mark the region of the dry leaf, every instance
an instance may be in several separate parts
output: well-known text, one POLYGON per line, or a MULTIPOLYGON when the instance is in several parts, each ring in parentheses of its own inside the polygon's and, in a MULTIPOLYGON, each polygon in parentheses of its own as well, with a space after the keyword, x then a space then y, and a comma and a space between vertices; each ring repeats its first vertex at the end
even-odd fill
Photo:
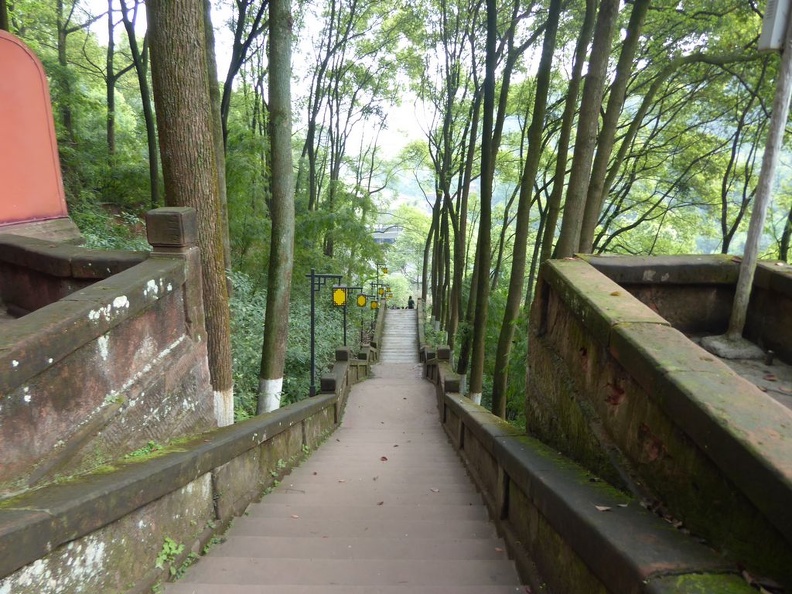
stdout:
POLYGON ((392 447, 396 448, 399 447, 399 446, 400 445, 396 444, 392 447))
POLYGON ((628 506, 627 502, 622 504, 618 504, 618 507, 627 508, 628 506))
POLYGON ((439 493, 439 489, 435 488, 431 488, 430 490, 435 493, 439 493))
POLYGON ((291 518, 294 519, 299 519, 299 515, 294 514, 296 515, 291 515, 291 518))
POLYGON ((504 551, 504 549, 500 547, 495 547, 495 551, 500 553, 504 551))
POLYGON ((376 504, 379 506, 380 506, 384 504, 384 501, 381 501, 376 504))
POLYGON ((313 474, 314 476, 318 475, 318 472, 314 471, 313 474))
POLYGON ((382 461, 386 461, 389 459, 385 456, 383 456, 379 459, 382 461))
POLYGON ((344 479, 339 479, 338 482, 340 483, 344 483, 347 481, 344 479))
POLYGON ((372 480, 374 481, 378 480, 378 476, 374 476, 372 480))
POLYGON ((605 506, 595 505, 595 507, 598 511, 603 512, 611 511, 611 507, 605 506))

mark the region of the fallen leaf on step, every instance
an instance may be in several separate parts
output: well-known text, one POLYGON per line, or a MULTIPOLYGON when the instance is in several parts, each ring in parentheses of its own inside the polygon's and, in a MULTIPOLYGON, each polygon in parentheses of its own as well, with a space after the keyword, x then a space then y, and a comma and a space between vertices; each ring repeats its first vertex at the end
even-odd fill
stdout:
POLYGON ((374 481, 378 480, 378 476, 374 476, 372 480, 374 481))
POLYGON ((379 506, 380 506, 384 504, 384 501, 381 501, 376 504, 379 506))
POLYGON ((400 445, 396 444, 392 447, 396 448, 399 447, 399 446, 400 445))
POLYGON ((318 472, 314 471, 313 474, 314 476, 318 475, 318 472))
POLYGON ((765 374, 763 377, 764 380, 773 382, 777 381, 777 377, 773 374, 765 374))
POLYGON ((598 511, 603 512, 611 511, 611 508, 612 507, 595 505, 595 507, 598 511))
POLYGON ((340 483, 344 483, 347 481, 344 479, 339 479, 338 482, 340 483))
POLYGON ((291 515, 291 518, 294 519, 299 519, 299 515, 294 514, 296 515, 291 515))
POLYGON ((385 456, 383 456, 379 459, 382 461, 386 461, 389 459, 385 456))
POLYGON ((628 504, 626 503, 621 503, 623 504, 618 504, 619 507, 626 508, 628 507, 628 504))
POLYGON ((431 488, 430 490, 435 493, 439 493, 439 489, 435 488, 431 488))
POLYGON ((504 551, 504 549, 500 547, 495 547, 495 551, 500 553, 504 551))

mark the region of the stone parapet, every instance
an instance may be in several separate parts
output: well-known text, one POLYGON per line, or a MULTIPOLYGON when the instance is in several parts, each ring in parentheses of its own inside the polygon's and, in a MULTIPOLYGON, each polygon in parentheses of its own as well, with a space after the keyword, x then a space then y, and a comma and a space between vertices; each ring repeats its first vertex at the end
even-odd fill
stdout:
POLYGON ((580 259, 547 262, 542 267, 536 298, 531 312, 528 387, 526 415, 529 432, 606 481, 657 504, 673 519, 733 560, 759 575, 769 575, 789 586, 792 582, 792 466, 792 412, 734 373, 730 368, 686 338, 672 323, 699 316, 699 322, 684 329, 722 328, 721 312, 732 304, 719 305, 720 293, 733 292, 734 264, 719 258, 691 261, 694 271, 679 270, 686 262, 675 258, 620 266, 616 258, 591 259, 592 265, 580 259), (676 308, 690 302, 696 315, 676 315, 676 308), (610 274, 624 286, 599 272, 594 266, 610 274), (688 286, 695 297, 684 294, 688 286))
MULTIPOLYGON (((152 441, 163 443, 216 426, 207 360, 198 248, 184 240, 179 253, 109 253, 0 234, 0 293, 4 302, 26 316, 3 321, 0 344, 0 494, 7 496, 103 465, 152 441)), ((185 220, 194 219, 194 214, 182 212, 178 216, 185 220)), ((153 210, 149 219, 156 222, 161 213, 153 210)))

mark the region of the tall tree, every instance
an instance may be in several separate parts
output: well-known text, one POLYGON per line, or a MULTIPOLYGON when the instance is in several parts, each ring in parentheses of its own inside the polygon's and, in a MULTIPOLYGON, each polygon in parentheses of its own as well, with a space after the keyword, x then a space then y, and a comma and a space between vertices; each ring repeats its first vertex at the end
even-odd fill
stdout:
POLYGON ((616 135, 618 122, 624 105, 628 84, 630 80, 643 25, 651 0, 635 0, 616 68, 614 80, 611 85, 606 109, 601 126, 586 197, 579 249, 583 252, 591 252, 594 233, 604 200, 604 185, 616 135))
POLYGON ((588 184, 595 148, 600 106, 604 91, 606 70, 611 51, 611 44, 619 9, 619 0, 601 0, 597 18, 588 70, 584 86, 570 178, 564 207, 562 224, 556 251, 556 257, 568 257, 574 254, 579 245, 588 184))
POLYGON ((75 22, 74 17, 78 5, 76 0, 66 4, 63 0, 56 0, 56 37, 58 68, 56 78, 59 90, 59 108, 63 129, 66 135, 65 140, 71 144, 76 144, 76 138, 72 107, 72 76, 70 71, 67 50, 68 37, 72 34, 87 28, 102 16, 95 16, 81 22, 75 22))
POLYGON ((219 197, 220 193, 210 85, 205 33, 203 3, 186 0, 148 0, 147 11, 151 45, 152 75, 167 205, 194 207, 197 212, 199 246, 201 250, 201 267, 207 331, 209 368, 215 397, 215 408, 218 425, 233 424, 233 382, 230 345, 230 319, 226 286, 219 197))
POLYGON ((272 194, 270 209, 272 222, 270 260, 268 280, 266 313, 257 410, 259 414, 279 408, 282 389, 288 331, 289 309, 294 252, 294 193, 291 138, 291 93, 290 88, 292 20, 289 0, 269 0, 270 17, 269 62, 270 66, 269 91, 272 194))
POLYGON ((528 150, 521 180, 509 287, 503 321, 501 325, 496 355, 492 401, 492 413, 505 419, 508 381, 508 364, 518 316, 522 300, 525 272, 530 208, 535 179, 538 171, 542 148, 542 136, 557 32, 561 9, 561 0, 551 0, 545 30, 545 34, 537 77, 534 106, 531 123, 528 134, 528 150))
POLYGON ((148 47, 147 34, 143 41, 142 48, 138 45, 135 29, 135 25, 142 0, 133 0, 134 4, 130 9, 124 0, 120 0, 121 17, 127 36, 130 50, 135 68, 141 97, 141 101, 146 131, 148 155, 150 193, 150 205, 155 209, 161 202, 161 194, 159 184, 159 161, 157 151, 157 138, 155 116, 152 107, 151 93, 148 78, 148 47))
POLYGON ((220 106, 221 114, 223 146, 227 146, 228 134, 228 121, 234 80, 254 49, 254 45, 261 37, 268 25, 264 18, 267 12, 268 0, 263 0, 256 4, 251 0, 235 0, 235 7, 234 20, 232 24, 233 34, 233 40, 228 70, 225 78, 220 106))
POLYGON ((558 141, 556 151, 556 162, 553 181, 553 189, 548 200, 547 213, 541 243, 541 254, 540 259, 544 261, 550 258, 553 252, 553 244, 565 186, 569 147, 582 76, 582 72, 595 24, 596 10, 596 0, 586 0, 586 6, 582 25, 577 40, 574 55, 571 75, 567 88, 558 141))
POLYGON ((486 0, 486 42, 482 140, 481 171, 481 205, 477 251, 476 267, 478 271, 476 290, 476 303, 474 319, 471 355, 471 375, 469 396, 475 403, 480 404, 483 390, 486 332, 489 303, 489 271, 491 260, 491 203, 492 189, 495 167, 494 119, 495 105, 495 86, 497 26, 497 0, 486 0))

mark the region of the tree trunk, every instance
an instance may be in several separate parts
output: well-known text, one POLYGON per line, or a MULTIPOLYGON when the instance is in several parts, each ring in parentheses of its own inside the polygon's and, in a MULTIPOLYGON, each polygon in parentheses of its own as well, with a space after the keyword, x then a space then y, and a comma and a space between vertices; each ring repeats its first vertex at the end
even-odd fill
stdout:
POLYGON ((60 92, 60 96, 58 101, 61 120, 66 137, 66 141, 71 144, 76 144, 76 139, 73 126, 73 120, 71 106, 71 83, 70 76, 68 72, 67 48, 68 24, 64 16, 64 7, 63 0, 57 0, 56 8, 57 12, 56 22, 57 34, 58 75, 55 77, 58 82, 60 92))
POLYGON ((450 300, 451 300, 448 329, 449 345, 453 352, 456 344, 456 336, 463 309, 463 287, 465 268, 465 259, 467 224, 468 201, 475 153, 475 144, 478 132, 478 127, 481 99, 481 93, 476 92, 471 109, 471 121, 469 139, 465 154, 464 168, 459 195, 459 205, 457 209, 458 228, 454 240, 453 271, 453 279, 450 300))
POLYGON ((185 0, 148 0, 147 9, 152 56, 152 77, 167 201, 169 205, 192 207, 196 209, 203 285, 203 298, 206 317, 209 368, 215 397, 215 408, 218 425, 233 424, 233 384, 230 343, 230 320, 225 277, 216 150, 212 110, 208 70, 203 4, 185 0))
POLYGON ((753 203, 746 243, 735 294, 727 335, 728 340, 736 340, 741 338, 744 329, 758 255, 759 243, 764 227, 767 209, 771 200, 774 177, 780 153, 783 148, 783 139, 789 111, 789 104, 792 93, 792 14, 790 14, 785 30, 785 36, 781 61, 769 128, 755 199, 753 203))
POLYGON ((792 236, 792 205, 789 211, 784 229, 782 233, 779 251, 779 259, 785 262, 789 262, 789 257, 790 239, 792 236))
POLYGON ((222 236, 224 264, 226 272, 226 282, 228 295, 231 296, 232 286, 227 274, 232 269, 226 185, 225 164, 225 148, 221 118, 220 103, 221 98, 218 83, 217 69, 214 45, 214 31, 211 19, 211 0, 203 0, 204 8, 204 29, 206 36, 206 45, 210 100, 211 100, 213 132, 217 165, 220 212, 220 232, 222 236))
POLYGON ((10 31, 9 26, 9 20, 8 7, 7 0, 0 0, 0 30, 10 31))
POLYGON ((567 192, 561 229, 555 255, 561 258, 573 256, 579 245, 589 179, 596 142, 599 113, 603 95, 608 59, 610 55, 612 39, 619 8, 619 0, 602 0, 600 4, 586 79, 583 91, 571 173, 567 192))
POLYGON ((540 62, 538 70, 533 114, 528 136, 528 144, 527 155, 521 180, 509 286, 503 321, 501 327, 496 354, 492 400, 492 413, 502 418, 506 417, 509 360, 516 323, 522 301, 525 273, 531 199, 533 194, 534 181, 538 171, 542 148, 542 136, 552 69, 552 64, 562 0, 551 0, 540 62))
POLYGON ((550 258, 553 252, 553 243, 564 190, 570 138, 575 115, 580 85, 582 78, 582 70, 585 62, 587 50, 593 33, 596 11, 596 5, 595 0, 586 0, 586 9, 583 24, 578 38, 570 81, 568 86, 557 149, 557 155, 553 188, 548 204, 546 220, 541 242, 541 254, 540 259, 544 261, 550 258))
POLYGON ((295 213, 291 137, 291 95, 290 91, 292 20, 289 0, 270 0, 269 76, 269 95, 272 184, 271 213, 272 224, 265 327, 260 375, 257 413, 269 412, 280 407, 288 335, 289 309, 294 253, 295 213))
POLYGON ((497 0, 486 0, 487 27, 483 111, 481 163, 481 205, 476 266, 479 270, 476 288, 476 298, 471 355, 471 376, 469 397, 476 403, 480 405, 483 389, 486 333, 489 302, 489 272, 491 260, 491 206, 495 161, 495 148, 493 140, 495 100, 495 82, 497 26, 497 0))
POLYGON ((115 44, 114 39, 113 4, 113 0, 108 0, 107 5, 107 24, 108 40, 106 52, 106 139, 108 159, 108 165, 111 169, 114 164, 114 158, 116 151, 115 124, 115 85, 117 80, 114 69, 114 60, 115 44))
POLYGON ((148 57, 147 42, 144 40, 142 53, 138 45, 134 29, 139 3, 136 1, 132 19, 130 19, 128 10, 124 0, 120 0, 122 18, 127 35, 136 73, 141 96, 141 101, 146 129, 149 166, 149 176, 151 191, 151 207, 156 209, 161 203, 161 196, 159 184, 159 163, 155 117, 151 103, 151 96, 148 79, 147 64, 148 57))
POLYGON ((635 0, 616 70, 616 74, 610 89, 607 106, 601 127, 588 188, 579 246, 580 252, 591 252, 594 234, 605 197, 604 185, 610 159, 614 145, 618 120, 623 108, 628 83, 632 72, 641 32, 651 0, 635 0))

